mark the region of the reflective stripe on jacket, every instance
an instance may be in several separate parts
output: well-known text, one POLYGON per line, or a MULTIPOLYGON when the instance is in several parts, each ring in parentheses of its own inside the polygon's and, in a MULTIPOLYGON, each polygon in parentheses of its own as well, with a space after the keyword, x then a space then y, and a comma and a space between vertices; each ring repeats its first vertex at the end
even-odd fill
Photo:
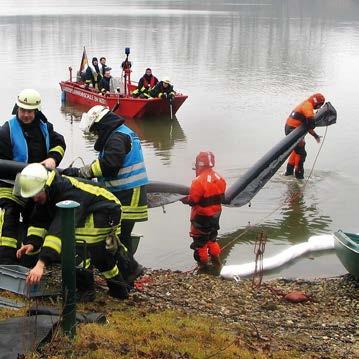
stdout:
MULTIPOLYGON (((148 183, 148 179, 145 166, 140 140, 136 134, 131 129, 124 125, 120 125, 115 131, 128 135, 131 140, 131 150, 126 155, 121 168, 115 177, 98 177, 99 182, 104 184, 109 191, 116 192, 141 186, 148 183)), ((104 155, 101 152, 100 158, 104 155)))
MULTIPOLYGON (((8 120, 10 132, 10 138, 12 146, 13 156, 13 160, 21 162, 28 162, 28 146, 24 135, 19 121, 15 115, 14 117, 8 120)), ((50 144, 49 134, 47 125, 42 121, 40 119, 40 128, 43 135, 45 139, 47 153, 49 152, 50 144)))

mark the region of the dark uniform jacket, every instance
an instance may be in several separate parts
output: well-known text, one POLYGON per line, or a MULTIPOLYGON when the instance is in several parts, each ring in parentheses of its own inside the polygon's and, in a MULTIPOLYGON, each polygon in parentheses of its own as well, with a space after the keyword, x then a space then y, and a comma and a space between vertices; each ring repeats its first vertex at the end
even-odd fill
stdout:
POLYGON ((34 210, 30 219, 30 225, 28 231, 28 236, 24 244, 32 244, 35 251, 42 246, 39 258, 44 261, 46 265, 58 259, 61 249, 61 242, 62 220, 60 211, 56 204, 61 201, 70 200, 78 202, 81 205, 75 209, 75 235, 76 239, 84 239, 88 245, 95 244, 105 240, 108 234, 119 226, 121 215, 121 205, 119 200, 110 192, 103 187, 96 184, 90 181, 61 176, 55 171, 51 171, 45 188, 47 195, 47 202, 43 205, 36 203, 34 210), (92 215, 91 221, 87 221, 90 215, 92 215))

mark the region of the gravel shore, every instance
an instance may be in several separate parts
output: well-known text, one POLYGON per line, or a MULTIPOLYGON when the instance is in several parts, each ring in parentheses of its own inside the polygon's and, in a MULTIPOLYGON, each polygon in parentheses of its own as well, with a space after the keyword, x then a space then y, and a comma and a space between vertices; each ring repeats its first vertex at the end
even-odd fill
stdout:
POLYGON ((163 270, 148 271, 137 284, 137 289, 131 293, 129 305, 147 307, 152 310, 171 309, 178 309, 190 314, 194 313, 212 317, 225 322, 235 330, 243 343, 255 351, 263 351, 269 354, 277 351, 296 350, 306 357, 306 353, 314 353, 316 358, 359 358, 359 282, 349 275, 334 278, 311 280, 291 280, 279 279, 264 283, 259 287, 253 286, 251 279, 238 282, 225 280, 211 275, 176 272, 163 270), (299 303, 287 302, 285 295, 294 291, 304 293, 309 300, 299 303))

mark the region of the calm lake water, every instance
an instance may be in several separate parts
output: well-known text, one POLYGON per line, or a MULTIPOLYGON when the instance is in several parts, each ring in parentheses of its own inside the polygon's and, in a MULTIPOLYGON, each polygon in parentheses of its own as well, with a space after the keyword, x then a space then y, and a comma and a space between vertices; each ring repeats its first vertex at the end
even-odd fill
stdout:
MULTIPOLYGON (((0 62, 2 77, 0 114, 2 121, 8 119, 18 92, 24 88, 36 88, 43 95, 43 110, 58 131, 65 135, 68 147, 62 166, 66 166, 79 155, 87 164, 96 157, 92 138, 86 138, 78 128, 78 122, 82 109, 62 105, 59 81, 68 78, 68 66, 79 68, 83 45, 87 48, 88 58, 106 56, 115 76, 119 76, 125 47, 131 47, 132 78, 138 80, 149 65, 157 77, 170 76, 176 90, 189 96, 173 122, 168 119, 134 120, 127 122, 141 137, 150 179, 189 184, 193 177, 192 164, 198 150, 209 149, 215 152, 218 172, 225 176, 230 184, 282 138, 285 119, 293 107, 314 92, 322 92, 338 111, 338 123, 328 128, 321 151, 303 195, 297 201, 289 201, 290 196, 301 189, 301 185, 282 176, 283 168, 253 200, 250 207, 225 208, 222 215, 220 236, 223 244, 227 244, 224 261, 228 264, 239 264, 254 260, 253 246, 257 233, 262 230, 269 236, 264 256, 273 255, 293 244, 305 241, 312 235, 330 233, 339 229, 358 232, 359 171, 358 164, 359 103, 358 99, 359 59, 359 2, 348 0, 278 0, 142 1, 90 0, 64 1, 6 0, 1 2, 0 19, 0 62), (252 230, 241 235, 250 223, 252 230)), ((187 270, 194 266, 188 233, 190 208, 179 203, 150 210, 150 221, 136 225, 135 231, 144 235, 137 254, 138 260, 148 267, 187 270)), ((332 276, 346 272, 332 251, 305 257, 270 275, 293 277, 332 276)), ((310 172, 319 147, 309 135, 307 143, 306 175, 310 172)), ((324 137, 326 129, 320 128, 317 132, 324 137)))

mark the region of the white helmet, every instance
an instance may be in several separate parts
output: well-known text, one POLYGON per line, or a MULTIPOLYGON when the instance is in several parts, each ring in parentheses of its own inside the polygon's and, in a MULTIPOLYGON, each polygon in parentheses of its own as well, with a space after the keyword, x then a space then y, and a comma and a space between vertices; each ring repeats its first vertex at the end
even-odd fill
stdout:
POLYGON ((21 172, 19 176, 16 180, 20 188, 20 193, 22 197, 27 198, 32 197, 42 191, 46 183, 48 176, 48 172, 46 168, 42 164, 38 163, 33 163, 26 166, 21 172))
POLYGON ((91 127, 94 123, 99 122, 110 110, 106 107, 101 105, 97 105, 93 107, 86 113, 83 113, 79 127, 85 132, 89 132, 91 127))
POLYGON ((171 82, 169 78, 170 77, 164 77, 162 81, 165 83, 170 84, 171 84, 171 82))
POLYGON ((21 91, 17 97, 17 101, 16 102, 17 106, 23 109, 32 110, 36 110, 36 109, 40 110, 41 106, 41 97, 39 93, 36 90, 32 89, 25 89, 21 91))

